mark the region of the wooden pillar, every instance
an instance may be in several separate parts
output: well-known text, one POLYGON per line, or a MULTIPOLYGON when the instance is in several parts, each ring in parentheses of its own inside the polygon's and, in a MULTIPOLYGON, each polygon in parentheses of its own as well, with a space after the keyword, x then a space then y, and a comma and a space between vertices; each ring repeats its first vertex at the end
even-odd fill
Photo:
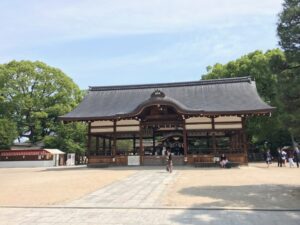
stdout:
POLYGON ((113 123, 113 141, 112 156, 115 157, 116 155, 117 148, 117 144, 116 129, 116 120, 114 120, 113 123))
POLYGON ((133 135, 133 154, 136 155, 136 137, 137 136, 133 135))
POLYGON ((102 148, 103 152, 106 152, 106 139, 107 138, 103 137, 102 142, 102 148))
POLYGON ((152 155, 155 155, 155 128, 153 128, 152 133, 152 144, 153 146, 152 155))
POLYGON ((235 151, 235 135, 234 131, 231 135, 231 140, 232 150, 235 151))
POLYGON ((246 131, 246 119, 244 116, 242 119, 242 130, 243 128, 242 133, 243 149, 243 151, 245 159, 245 163, 248 164, 248 145, 246 131))
POLYGON ((142 128, 140 124, 139 139, 139 143, 140 141, 139 146, 139 150, 140 160, 140 164, 143 165, 144 150, 143 147, 143 137, 142 128))
POLYGON ((233 135, 231 131, 229 138, 230 146, 230 152, 234 152, 234 150, 232 149, 234 149, 233 145, 234 147, 233 140, 233 135))
POLYGON ((101 155, 99 153, 99 136, 96 136, 96 149, 97 155, 101 155))
POLYGON ((213 116, 212 121, 212 130, 213 130, 212 134, 212 138, 213 152, 215 156, 217 153, 216 136, 215 138, 215 119, 213 116))
MULTIPOLYGON (((184 156, 187 157, 188 147, 187 138, 187 134, 186 127, 185 118, 183 121, 183 142, 184 152, 184 156)), ((187 160, 187 158, 184 159, 187 160)))
POLYGON ((91 122, 88 122, 88 133, 87 148, 87 156, 90 156, 91 140, 91 122))
POLYGON ((239 153, 241 153, 245 154, 245 150, 244 139, 244 131, 243 129, 239 131, 238 130, 237 141, 237 148, 239 151, 239 153))
POLYGON ((238 146, 239 138, 238 140, 239 136, 239 134, 238 130, 235 134, 234 140, 235 148, 238 152, 239 148, 239 144, 238 146))
MULTIPOLYGON (((112 146, 111 139, 111 138, 110 136, 109 141, 109 151, 111 155, 112 146)), ((107 155, 106 152, 105 150, 105 155, 107 155)))

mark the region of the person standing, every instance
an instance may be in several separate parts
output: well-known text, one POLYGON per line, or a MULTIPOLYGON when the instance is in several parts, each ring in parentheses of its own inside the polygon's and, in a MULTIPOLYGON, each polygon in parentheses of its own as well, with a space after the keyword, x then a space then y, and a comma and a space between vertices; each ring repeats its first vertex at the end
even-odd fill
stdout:
POLYGON ((294 160, 295 164, 296 162, 297 168, 299 168, 299 149, 298 152, 296 148, 298 147, 296 147, 293 152, 294 160))
POLYGON ((285 168, 286 166, 286 164, 287 154, 282 148, 281 151, 281 156, 282 162, 284 166, 285 168))
POLYGON ((297 166, 298 169, 299 167, 299 156, 300 152, 297 146, 294 148, 294 153, 293 151, 294 155, 294 160, 297 166))
POLYGON ((281 151, 279 147, 277 149, 277 159, 278 167, 282 167, 282 164, 281 151))
POLYGON ((266 153, 265 159, 267 164, 267 167, 269 167, 269 166, 272 162, 272 156, 270 152, 270 151, 269 149, 266 153))
POLYGON ((292 151, 293 150, 288 150, 287 154, 288 158, 289 165, 290 169, 291 167, 295 167, 295 164, 293 160, 293 155, 294 155, 292 151))

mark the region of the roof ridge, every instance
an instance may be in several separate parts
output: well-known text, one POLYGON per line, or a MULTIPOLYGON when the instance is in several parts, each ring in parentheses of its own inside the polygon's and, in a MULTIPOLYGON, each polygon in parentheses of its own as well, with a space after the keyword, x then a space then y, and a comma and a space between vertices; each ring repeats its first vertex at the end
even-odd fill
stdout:
POLYGON ((247 82, 251 82, 251 78, 249 76, 247 77, 241 77, 229 78, 215 79, 207 80, 191 81, 183 82, 163 83, 153 83, 149 84, 125 85, 102 86, 89 86, 89 91, 102 91, 119 90, 138 89, 157 88, 172 87, 193 86, 202 85, 217 84, 234 83, 247 82))

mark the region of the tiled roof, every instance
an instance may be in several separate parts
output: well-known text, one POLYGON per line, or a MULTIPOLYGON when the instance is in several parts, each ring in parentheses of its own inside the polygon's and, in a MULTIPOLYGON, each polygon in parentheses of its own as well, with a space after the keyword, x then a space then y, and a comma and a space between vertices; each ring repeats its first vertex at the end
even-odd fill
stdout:
POLYGON ((133 117, 138 115, 142 109, 148 106, 158 104, 164 105, 169 105, 175 108, 180 114, 197 115, 216 115, 220 114, 225 115, 253 114, 262 113, 268 113, 275 109, 262 101, 257 92, 255 82, 251 81, 249 77, 242 77, 240 78, 233 78, 209 80, 204 80, 192 82, 163 83, 155 84, 114 86, 90 87, 88 94, 84 99, 74 110, 67 114, 59 118, 66 121, 86 120, 107 119, 129 117, 133 117))

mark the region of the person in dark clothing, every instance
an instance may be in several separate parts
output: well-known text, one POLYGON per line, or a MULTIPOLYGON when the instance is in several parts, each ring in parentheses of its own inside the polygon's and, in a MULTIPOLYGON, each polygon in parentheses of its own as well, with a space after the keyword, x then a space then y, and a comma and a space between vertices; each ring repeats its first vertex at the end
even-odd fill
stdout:
POLYGON ((299 167, 299 153, 300 153, 297 147, 296 147, 293 152, 294 160, 295 164, 296 163, 298 169, 299 167))
POLYGON ((282 167, 282 159, 281 152, 280 148, 277 148, 277 157, 278 167, 282 167))

